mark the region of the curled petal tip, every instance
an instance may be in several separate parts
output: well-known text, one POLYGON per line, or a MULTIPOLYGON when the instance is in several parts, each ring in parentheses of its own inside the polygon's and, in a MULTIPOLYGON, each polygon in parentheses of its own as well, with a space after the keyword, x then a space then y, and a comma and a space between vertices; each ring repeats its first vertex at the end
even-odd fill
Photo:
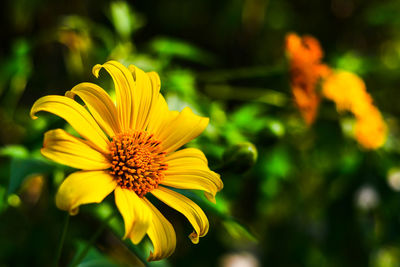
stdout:
POLYGON ((30 111, 30 117, 34 120, 38 118, 35 114, 36 114, 36 108, 35 108, 37 101, 33 104, 33 105, 30 111))
POLYGON ((61 210, 67 211, 68 212, 70 216, 74 216, 78 214, 79 212, 79 207, 72 208, 64 203, 57 194, 56 199, 56 206, 61 210))
POLYGON ((199 242, 199 235, 195 232, 193 232, 188 236, 193 244, 198 244, 199 242))
POLYGON ((122 240, 124 240, 128 238, 128 236, 129 238, 131 233, 129 232, 125 232, 125 233, 122 238, 122 240))
POLYGON ((214 204, 216 204, 216 200, 214 195, 207 192, 204 192, 204 194, 207 199, 208 200, 214 204))
POLYGON ((35 120, 39 118, 35 115, 36 113, 36 109, 35 111, 33 107, 30 112, 30 115, 31 119, 35 120))
POLYGON ((100 64, 96 64, 92 69, 93 76, 94 75, 97 79, 99 76, 99 72, 102 67, 102 65, 100 64))
POLYGON ((154 255, 152 251, 150 251, 150 254, 148 258, 147 259, 148 262, 155 261, 156 260, 160 260, 158 258, 154 257, 154 255))
POLYGON ((134 65, 129 65, 128 68, 130 72, 131 72, 134 79, 135 81, 136 79, 136 70, 134 65))
POLYGON ((74 216, 78 214, 79 210, 79 208, 77 208, 70 210, 69 213, 71 216, 74 216))
POLYGON ((140 237, 138 238, 139 237, 134 237, 134 235, 133 233, 130 237, 132 243, 135 245, 139 244, 143 238, 144 237, 140 237))
POLYGON ((75 95, 76 94, 71 91, 67 91, 65 94, 65 96, 70 98, 73 99, 75 95))

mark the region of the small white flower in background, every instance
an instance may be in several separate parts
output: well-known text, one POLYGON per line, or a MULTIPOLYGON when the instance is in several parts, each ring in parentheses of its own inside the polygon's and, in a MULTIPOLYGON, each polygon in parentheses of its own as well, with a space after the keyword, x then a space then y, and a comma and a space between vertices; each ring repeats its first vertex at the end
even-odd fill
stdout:
POLYGON ((387 181, 390 188, 395 191, 400 191, 400 169, 398 168, 393 168, 389 170, 387 177, 387 181))
POLYGON ((260 266, 259 261, 253 254, 246 252, 236 252, 238 253, 233 253, 225 254, 220 260, 220 267, 258 267, 260 266))
POLYGON ((356 203, 357 207, 363 210, 370 210, 376 207, 379 203, 379 196, 375 188, 370 185, 363 185, 356 193, 356 203))

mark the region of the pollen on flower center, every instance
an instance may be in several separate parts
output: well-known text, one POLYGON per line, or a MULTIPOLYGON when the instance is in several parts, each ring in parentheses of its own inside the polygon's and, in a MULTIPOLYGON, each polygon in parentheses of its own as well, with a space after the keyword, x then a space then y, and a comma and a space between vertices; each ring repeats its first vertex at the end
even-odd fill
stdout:
POLYGON ((153 136, 146 132, 138 131, 131 131, 133 132, 122 133, 113 137, 110 145, 112 166, 110 172, 115 178, 120 187, 133 190, 139 197, 143 197, 147 193, 158 186, 158 185, 164 176, 163 172, 167 169, 167 165, 164 161, 166 152, 161 151, 160 142, 154 139, 153 136))

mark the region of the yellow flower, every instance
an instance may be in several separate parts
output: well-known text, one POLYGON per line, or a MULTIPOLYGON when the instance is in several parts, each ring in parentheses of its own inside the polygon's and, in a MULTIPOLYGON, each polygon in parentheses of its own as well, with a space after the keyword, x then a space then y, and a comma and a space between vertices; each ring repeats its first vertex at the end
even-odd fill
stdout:
POLYGON ((73 215, 77 213, 80 205, 90 203, 99 203, 114 190, 115 202, 124 220, 125 228, 124 238, 130 238, 135 245, 147 234, 153 243, 154 251, 150 252, 149 261, 162 259, 171 255, 176 247, 176 237, 173 227, 159 211, 146 199, 149 193, 183 214, 193 226, 194 231, 189 237, 193 243, 198 243, 199 238, 207 234, 209 227, 208 219, 199 206, 189 199, 167 187, 186 189, 204 190, 206 198, 215 203, 215 194, 222 189, 223 184, 218 174, 209 169, 206 157, 200 150, 193 148, 178 149, 201 133, 208 126, 209 119, 195 115, 188 107, 179 112, 170 110, 160 92, 160 78, 155 72, 146 73, 134 66, 127 68, 115 61, 111 61, 93 67, 93 74, 98 77, 100 69, 104 68, 111 76, 115 85, 116 95, 116 105, 102 88, 92 83, 80 83, 62 96, 53 95, 42 97, 34 103, 30 115, 34 120, 38 111, 50 112, 64 119, 78 132, 82 139, 71 135, 61 129, 50 130, 45 135, 41 153, 49 159, 81 170, 73 173, 64 180, 56 194, 56 204, 58 208, 68 211, 73 215), (73 100, 75 96, 80 97, 86 107, 73 100))
POLYGON ((373 104, 371 96, 367 93, 364 81, 356 75, 352 73, 344 71, 339 71, 328 76, 324 82, 322 87, 322 91, 325 97, 334 101, 339 111, 350 111, 356 116, 355 136, 357 140, 364 148, 371 149, 377 149, 385 143, 387 135, 387 129, 380 112, 373 104))

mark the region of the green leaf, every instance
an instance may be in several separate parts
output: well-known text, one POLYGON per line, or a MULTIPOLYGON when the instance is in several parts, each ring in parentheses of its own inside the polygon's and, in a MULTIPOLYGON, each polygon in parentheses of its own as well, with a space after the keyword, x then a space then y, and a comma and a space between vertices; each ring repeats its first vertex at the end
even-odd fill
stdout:
POLYGON ((144 25, 144 21, 142 17, 134 12, 126 2, 122 1, 116 1, 111 3, 110 8, 111 16, 111 20, 116 30, 121 37, 125 38, 129 38, 132 33, 136 30, 140 28, 144 25))
POLYGON ((226 230, 230 235, 233 239, 238 240, 248 241, 252 242, 257 243, 257 238, 245 227, 241 224, 234 220, 227 220, 229 221, 224 221, 223 224, 226 230))
POLYGON ((20 186, 27 177, 34 174, 45 174, 51 172, 55 166, 48 163, 42 160, 29 158, 20 158, 14 157, 11 159, 10 170, 10 181, 8 189, 8 194, 14 193, 20 186))
POLYGON ((27 158, 29 154, 28 150, 23 146, 19 145, 10 145, 0 149, 0 156, 4 156, 16 158, 27 158))
POLYGON ((266 158, 263 163, 264 168, 268 176, 273 176, 284 179, 287 178, 291 171, 292 167, 291 159, 289 153, 289 152, 285 147, 279 146, 272 150, 266 158))
POLYGON ((162 56, 174 57, 184 59, 195 62, 200 63, 205 65, 214 64, 216 60, 213 55, 193 45, 183 41, 175 39, 169 38, 158 38, 154 40, 150 45, 153 50, 158 53, 162 56))
POLYGON ((0 215, 4 209, 5 211, 6 205, 7 207, 6 198, 6 188, 5 188, 1 186, 0 187, 0 215))
POLYGON ((365 66, 367 65, 364 59, 356 52, 348 52, 336 59, 336 68, 339 69, 348 71, 356 73, 362 75, 360 74, 365 74, 366 70, 365 71, 365 66))
POLYGON ((243 225, 234 218, 230 213, 229 203, 225 199, 221 197, 221 193, 216 195, 216 204, 212 203, 205 198, 203 192, 199 191, 190 190, 185 190, 174 188, 169 188, 189 198, 199 205, 201 209, 202 209, 215 215, 222 220, 223 225, 232 238, 236 240, 241 240, 253 242, 257 242, 257 239, 246 226, 243 225))
MULTIPOLYGON (((97 266, 110 267, 115 267, 120 266, 116 264, 111 262, 107 257, 103 255, 96 249, 92 247, 83 259, 77 266, 82 267, 93 267, 97 266)), ((79 242, 78 245, 77 254, 76 252, 75 257, 70 263, 74 263, 76 259, 75 259, 85 247, 87 245, 83 242, 79 242)))

